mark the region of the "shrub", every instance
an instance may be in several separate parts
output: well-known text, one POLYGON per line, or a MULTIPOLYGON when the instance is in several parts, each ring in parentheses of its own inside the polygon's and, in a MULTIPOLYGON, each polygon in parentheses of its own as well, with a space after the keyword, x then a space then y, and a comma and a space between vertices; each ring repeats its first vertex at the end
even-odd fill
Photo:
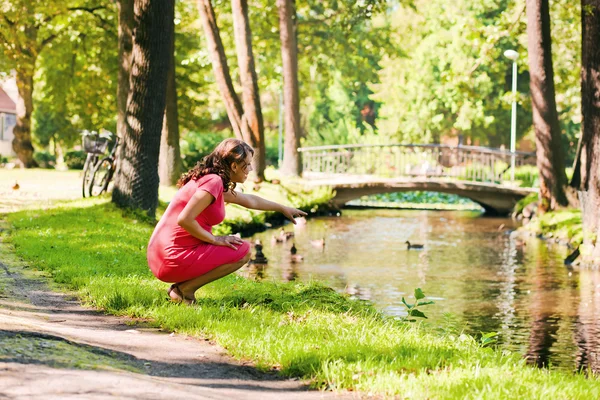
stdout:
POLYGON ((50 153, 46 151, 38 151, 40 152, 35 152, 33 156, 34 160, 36 161, 40 168, 48 168, 46 169, 54 168, 56 164, 56 160, 55 156, 50 153))
POLYGON ((87 155, 84 151, 78 150, 68 151, 65 155, 65 163, 69 169, 83 169, 87 155))

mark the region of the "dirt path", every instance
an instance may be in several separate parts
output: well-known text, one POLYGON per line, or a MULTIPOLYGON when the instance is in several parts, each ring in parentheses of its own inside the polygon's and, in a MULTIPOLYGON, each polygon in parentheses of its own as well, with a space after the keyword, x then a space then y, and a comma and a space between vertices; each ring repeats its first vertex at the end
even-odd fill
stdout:
MULTIPOLYGON (((359 398, 351 393, 339 394, 309 390, 306 382, 290 379, 283 379, 272 373, 261 372, 249 364, 245 364, 229 358, 223 349, 213 343, 148 327, 127 318, 105 315, 95 310, 82 307, 72 295, 51 291, 49 280, 17 258, 8 244, 1 241, 6 235, 1 232, 6 226, 0 216, 0 399, 102 399, 109 398, 132 399, 172 399, 176 398, 209 399, 320 399, 359 398)), ((20 201, 18 207, 30 202, 20 201)))
POLYGON ((11 254, 6 244, 0 243, 0 399, 30 399, 34 398, 55 399, 102 399, 106 398, 145 399, 199 398, 218 399, 295 399, 354 398, 348 394, 343 395, 309 390, 306 382, 280 378, 274 374, 261 372, 250 365, 245 365, 228 357, 223 349, 210 342, 146 327, 127 318, 111 316, 81 306, 71 295, 50 291, 45 278, 24 268, 24 264, 11 254))

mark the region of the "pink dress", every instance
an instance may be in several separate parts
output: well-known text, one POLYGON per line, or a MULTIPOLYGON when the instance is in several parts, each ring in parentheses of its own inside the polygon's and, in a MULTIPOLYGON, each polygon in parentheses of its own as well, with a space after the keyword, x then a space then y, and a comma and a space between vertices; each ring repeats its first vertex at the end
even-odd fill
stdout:
POLYGON ((183 228, 177 224, 177 218, 194 194, 199 190, 205 191, 211 194, 216 200, 211 204, 196 217, 196 221, 207 231, 212 232, 212 227, 222 222, 225 216, 222 179, 218 175, 210 174, 202 177, 196 181, 192 180, 179 189, 162 217, 156 226, 148 244, 147 257, 150 270, 160 281, 177 283, 201 276, 219 266, 240 261, 250 251, 250 244, 245 242, 235 250, 229 247, 212 245, 194 237, 183 228))

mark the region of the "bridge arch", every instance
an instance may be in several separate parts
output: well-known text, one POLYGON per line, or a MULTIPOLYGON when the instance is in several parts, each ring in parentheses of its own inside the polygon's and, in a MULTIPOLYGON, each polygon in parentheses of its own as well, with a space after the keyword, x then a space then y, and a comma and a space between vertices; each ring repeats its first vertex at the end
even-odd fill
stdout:
POLYGON ((335 191, 334 204, 341 207, 348 202, 366 195, 371 195, 387 193, 415 191, 424 191, 439 192, 458 195, 469 199, 481 205, 488 214, 501 215, 510 213, 517 201, 537 190, 529 188, 509 188, 497 185, 465 181, 459 181, 415 180, 385 179, 387 180, 373 180, 366 182, 339 183, 329 182, 320 182, 320 185, 328 185, 335 191))
POLYGON ((431 191, 454 194, 471 199, 482 206, 488 213, 503 214, 509 213, 518 200, 537 190, 532 188, 520 188, 514 180, 515 167, 535 164, 535 154, 472 146, 452 146, 432 144, 419 145, 415 144, 388 144, 386 145, 338 145, 300 148, 303 162, 303 178, 313 185, 324 185, 332 187, 336 192, 334 202, 339 205, 366 195, 407 191, 431 191))

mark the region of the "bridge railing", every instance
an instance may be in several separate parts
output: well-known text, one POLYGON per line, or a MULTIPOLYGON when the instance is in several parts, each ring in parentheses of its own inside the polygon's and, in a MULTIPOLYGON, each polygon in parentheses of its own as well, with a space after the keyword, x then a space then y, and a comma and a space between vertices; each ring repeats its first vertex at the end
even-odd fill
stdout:
POLYGON ((431 144, 390 144, 388 145, 339 145, 299 148, 303 161, 303 175, 308 178, 320 175, 341 174, 370 175, 385 177, 440 178, 444 177, 457 179, 491 183, 500 183, 510 179, 511 158, 514 157, 516 168, 526 165, 535 165, 535 153, 512 152, 504 150, 473 146, 454 146, 431 144))

